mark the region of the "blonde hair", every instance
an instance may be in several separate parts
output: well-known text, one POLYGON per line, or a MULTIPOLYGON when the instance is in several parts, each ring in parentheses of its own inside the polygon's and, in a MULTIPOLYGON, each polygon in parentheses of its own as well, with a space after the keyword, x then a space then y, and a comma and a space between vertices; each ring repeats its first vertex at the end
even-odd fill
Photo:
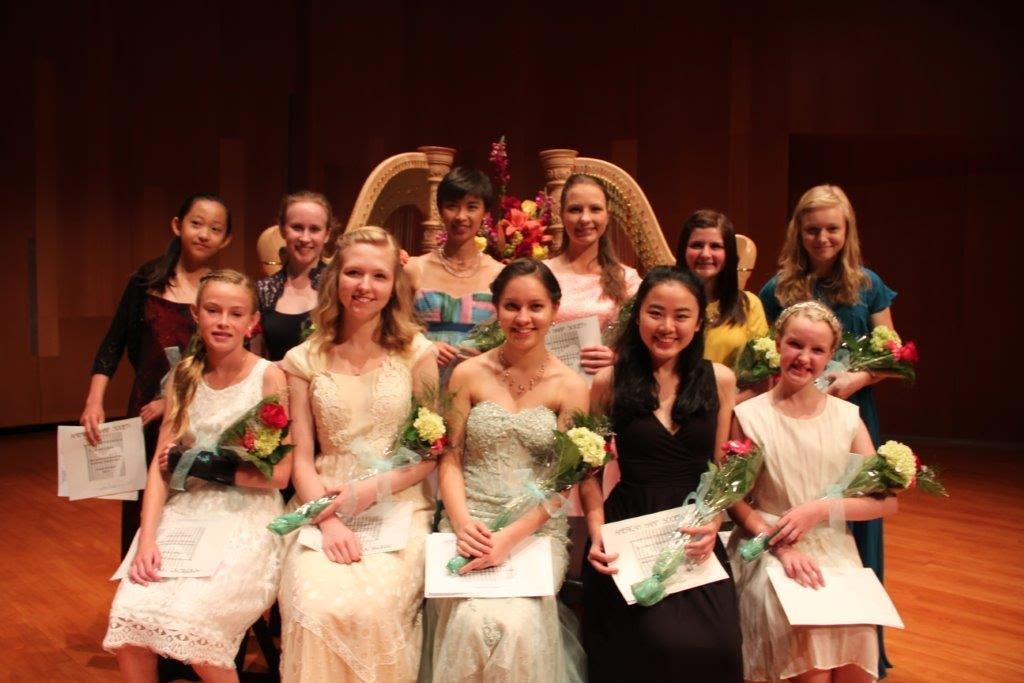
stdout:
MULTIPOLYGON (((173 390, 168 396, 166 419, 171 422, 175 441, 189 429, 188 409, 206 367, 206 347, 198 331, 190 344, 189 353, 173 368, 173 390)), ((210 272, 201 277, 196 299, 196 306, 200 304, 207 286, 214 282, 224 283, 243 287, 249 295, 253 312, 258 311, 258 300, 256 290, 250 278, 237 271, 229 269, 222 269, 210 272)))
MULTIPOLYGON (((612 241, 612 230, 614 225, 611 195, 608 187, 602 180, 588 174, 574 173, 566 180, 561 193, 561 212, 565 210, 565 199, 570 189, 577 185, 588 184, 597 186, 602 192, 605 199, 608 221, 605 231, 599 239, 597 260, 601 271, 599 280, 603 295, 610 299, 618 306, 624 303, 628 296, 624 268, 618 257, 612 241)), ((565 232, 560 246, 551 256, 557 256, 568 251, 569 233, 565 232)))
POLYGON ((338 300, 338 280, 344 261, 344 251, 353 245, 364 244, 387 248, 390 252, 394 263, 394 285, 390 298, 380 314, 380 323, 378 329, 378 343, 387 350, 404 353, 409 349, 414 337, 422 328, 416 321, 412 309, 412 290, 401 263, 399 246, 393 237, 385 230, 376 226, 365 226, 346 232, 336 240, 335 255, 322 276, 317 305, 310 314, 316 330, 311 335, 312 348, 318 353, 325 353, 331 345, 339 343, 344 311, 338 300))
POLYGON ((824 322, 829 326, 833 334, 833 342, 831 348, 832 354, 836 351, 842 339, 842 326, 833 311, 820 302, 811 300, 792 305, 785 309, 780 315, 775 324, 775 339, 781 339, 788 321, 795 316, 799 316, 814 322, 824 322))
POLYGON ((812 271, 809 257, 803 246, 801 235, 801 221, 807 213, 818 209, 839 207, 847 225, 845 243, 831 273, 822 280, 822 292, 827 300, 835 304, 854 305, 859 299, 861 288, 871 286, 863 267, 855 214, 851 203, 841 188, 835 185, 825 184, 813 187, 803 194, 795 207, 787 228, 786 237, 779 258, 779 271, 775 294, 781 305, 786 306, 813 298, 816 277, 812 271))
POLYGON ((281 202, 278 215, 278 224, 279 230, 283 236, 286 225, 287 210, 293 205, 302 202, 307 202, 319 205, 325 211, 326 219, 325 227, 327 232, 324 244, 326 250, 332 244, 331 237, 339 226, 331 205, 325 195, 317 192, 306 190, 301 190, 284 196, 281 202))

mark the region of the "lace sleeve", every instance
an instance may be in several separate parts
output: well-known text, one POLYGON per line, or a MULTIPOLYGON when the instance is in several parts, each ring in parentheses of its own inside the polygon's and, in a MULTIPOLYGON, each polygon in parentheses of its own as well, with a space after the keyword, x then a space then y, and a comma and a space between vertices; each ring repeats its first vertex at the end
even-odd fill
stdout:
POLYGON ((92 368, 92 374, 114 375, 127 345, 132 325, 136 323, 137 311, 140 293, 139 289, 140 285, 133 278, 126 286, 107 332, 97 351, 92 368))

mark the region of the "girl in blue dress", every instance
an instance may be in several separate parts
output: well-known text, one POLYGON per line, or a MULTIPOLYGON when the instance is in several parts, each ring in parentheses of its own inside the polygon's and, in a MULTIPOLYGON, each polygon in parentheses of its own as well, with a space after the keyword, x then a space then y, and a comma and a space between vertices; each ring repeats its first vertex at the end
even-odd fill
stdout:
MULTIPOLYGON (((893 329, 891 304, 896 295, 877 274, 863 265, 855 215, 851 203, 841 188, 834 185, 819 185, 808 190, 798 201, 787 229, 786 237, 779 260, 779 271, 764 285, 759 294, 768 320, 772 325, 786 307, 807 300, 818 300, 830 307, 841 323, 844 331, 858 337, 870 334, 874 326, 883 325, 893 329)), ((872 390, 873 385, 885 378, 884 374, 863 371, 853 372, 841 371, 826 373, 830 383, 826 392, 856 404, 875 447, 880 446, 879 421, 872 390)), ((852 523, 852 530, 864 565, 872 568, 881 580, 883 576, 883 534, 882 519, 852 523)), ((888 663, 879 626, 879 676, 884 677, 888 663)))

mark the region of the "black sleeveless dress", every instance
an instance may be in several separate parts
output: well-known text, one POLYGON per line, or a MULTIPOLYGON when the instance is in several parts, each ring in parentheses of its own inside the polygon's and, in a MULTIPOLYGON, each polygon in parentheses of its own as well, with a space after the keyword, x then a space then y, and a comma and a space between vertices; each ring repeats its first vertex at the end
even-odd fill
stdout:
MULTIPOLYGON (((595 571, 585 559, 583 572, 584 592, 584 633, 590 681, 607 681, 738 682, 742 680, 742 657, 738 607, 732 577, 728 579, 670 595, 654 606, 627 605, 611 578, 595 571)), ((652 413, 618 426, 616 440, 622 477, 605 503, 606 522, 618 521, 680 506, 689 492, 694 490, 714 451, 716 410, 693 415, 675 434, 670 433, 652 413)), ((722 544, 717 538, 714 552, 728 573, 729 562, 722 544)))

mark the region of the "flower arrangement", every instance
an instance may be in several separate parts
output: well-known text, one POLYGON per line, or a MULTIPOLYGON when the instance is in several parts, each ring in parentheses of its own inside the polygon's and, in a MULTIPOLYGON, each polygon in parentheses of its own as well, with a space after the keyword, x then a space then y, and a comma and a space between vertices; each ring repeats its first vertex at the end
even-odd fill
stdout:
POLYGON ((489 159, 492 165, 492 177, 498 189, 498 204, 501 210, 501 217, 492 225, 488 216, 482 229, 486 230, 492 253, 497 259, 506 264, 517 258, 532 258, 540 260, 546 258, 553 238, 548 232, 552 214, 551 201, 545 192, 539 191, 533 199, 522 200, 506 193, 511 178, 505 137, 503 136, 496 142, 492 143, 489 159))
MULTIPOLYGON (((569 428, 565 431, 554 430, 553 464, 546 473, 539 475, 529 470, 518 471, 517 475, 520 481, 518 488, 488 526, 491 531, 498 531, 541 504, 549 514, 554 517, 566 514, 568 501, 562 499, 559 505, 552 505, 550 499, 595 473, 611 459, 611 440, 613 436, 609 419, 602 416, 591 415, 577 411, 572 416, 569 428)), ((446 567, 451 574, 457 574, 471 559, 457 555, 447 562, 446 567)))
MULTIPOLYGON (((939 480, 935 469, 922 463, 919 457, 905 444, 890 440, 879 447, 875 455, 865 458, 858 457, 838 483, 831 485, 822 498, 844 498, 869 496, 881 498, 897 494, 915 485, 927 493, 937 496, 949 496, 939 480)), ((740 557, 749 563, 763 554, 776 531, 771 533, 762 533, 744 542, 739 548, 740 557)))
POLYGON ((203 449, 187 449, 175 448, 169 454, 169 466, 172 472, 170 487, 176 490, 185 490, 185 482, 189 472, 198 457, 204 453, 211 455, 229 455, 241 462, 248 462, 255 466, 267 480, 272 479, 274 466, 293 450, 293 445, 285 445, 281 443, 288 433, 290 420, 277 394, 265 397, 221 434, 213 453, 203 449))
MULTIPOLYGON (((722 446, 726 459, 719 465, 710 461, 707 470, 701 476, 697 489, 689 494, 683 503, 679 528, 705 525, 723 511, 747 495, 756 481, 764 462, 763 449, 750 440, 731 440, 722 446)), ((685 555, 685 547, 691 540, 691 535, 677 530, 659 553, 652 567, 651 576, 632 585, 631 589, 638 603, 643 606, 651 606, 659 602, 666 596, 665 585, 683 563, 691 567, 692 560, 685 555)))
POLYGON ((780 358, 775 341, 770 335, 749 340, 738 355, 733 369, 736 375, 737 385, 742 388, 751 386, 778 373, 780 369, 780 358))
MULTIPOLYGON (((400 468, 409 467, 437 457, 448 443, 447 427, 442 417, 426 406, 416 403, 400 429, 393 446, 385 457, 378 459, 369 454, 360 455, 360 463, 366 471, 347 483, 349 484, 400 468)), ((331 494, 309 501, 290 513, 286 513, 273 520, 267 527, 270 531, 283 536, 309 523, 333 502, 339 494, 331 494)))
POLYGON ((913 341, 903 342, 897 333, 886 326, 881 325, 873 328, 870 335, 855 337, 851 335, 844 335, 842 346, 849 354, 848 360, 842 364, 850 371, 874 371, 891 372, 910 382, 916 378, 915 364, 919 358, 917 347, 913 341))

